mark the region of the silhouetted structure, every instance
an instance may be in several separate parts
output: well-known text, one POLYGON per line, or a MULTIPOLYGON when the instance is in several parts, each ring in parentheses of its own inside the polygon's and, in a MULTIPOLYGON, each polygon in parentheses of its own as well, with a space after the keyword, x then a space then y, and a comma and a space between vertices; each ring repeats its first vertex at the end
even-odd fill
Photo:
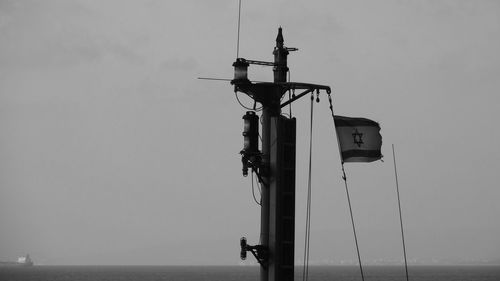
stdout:
POLYGON ((285 47, 281 26, 278 33, 274 50, 274 63, 237 58, 233 65, 235 69, 235 77, 231 82, 234 86, 235 91, 243 92, 262 105, 262 114, 261 118, 262 126, 262 153, 258 149, 258 138, 255 138, 255 125, 251 120, 256 114, 250 111, 245 117, 245 146, 242 151, 243 175, 247 175, 249 167, 256 173, 262 186, 261 199, 261 222, 260 245, 251 246, 246 243, 246 239, 242 238, 241 243, 242 258, 246 257, 246 252, 250 251, 257 259, 261 266, 261 281, 274 281, 293 280, 294 276, 295 178, 295 168, 296 118, 281 116, 281 108, 309 93, 318 92, 324 90, 330 93, 329 86, 304 83, 288 82, 286 78, 288 73, 287 58, 289 51, 294 51, 298 49, 285 47), (273 66, 274 82, 265 82, 255 83, 250 81, 247 76, 249 64, 273 66), (292 90, 302 90, 303 92, 283 103, 281 101, 284 94, 292 90))

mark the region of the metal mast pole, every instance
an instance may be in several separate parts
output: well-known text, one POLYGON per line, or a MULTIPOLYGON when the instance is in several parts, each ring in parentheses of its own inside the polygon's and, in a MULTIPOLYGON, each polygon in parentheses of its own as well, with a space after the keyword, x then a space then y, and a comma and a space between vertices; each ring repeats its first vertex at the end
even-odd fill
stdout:
MULTIPOLYGON (((280 89, 272 87, 270 92, 266 94, 267 98, 263 104, 262 123, 262 138, 263 166, 268 167, 267 172, 263 177, 265 183, 262 190, 261 215, 261 234, 260 236, 261 244, 267 247, 269 251, 268 267, 261 266, 261 281, 279 281, 279 270, 276 269, 276 256, 282 256, 278 249, 275 237, 270 237, 270 231, 275 235, 276 221, 276 214, 281 213, 276 209, 284 204, 275 201, 282 197, 276 195, 277 184, 276 177, 278 163, 271 161, 271 155, 276 155, 278 146, 271 143, 276 141, 270 137, 277 136, 278 127, 280 123, 277 121, 281 112, 280 102, 282 94, 280 89), (273 195, 271 203, 271 195, 273 195)), ((286 82, 286 78, 288 69, 287 64, 287 59, 288 51, 284 46, 284 41, 282 33, 282 29, 280 26, 276 40, 276 45, 273 52, 274 56, 274 83, 286 82)))

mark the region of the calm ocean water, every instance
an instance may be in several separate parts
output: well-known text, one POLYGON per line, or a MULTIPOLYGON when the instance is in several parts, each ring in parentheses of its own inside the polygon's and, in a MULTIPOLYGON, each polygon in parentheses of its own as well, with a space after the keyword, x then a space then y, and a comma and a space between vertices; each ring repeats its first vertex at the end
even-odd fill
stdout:
MULTIPOLYGON (((150 281, 157 280, 180 281, 259 281, 259 267, 225 266, 36 266, 29 268, 0 267, 0 281, 150 281)), ((500 266, 417 266, 409 268, 410 281, 500 281, 500 266)), ((361 280, 358 267, 352 266, 312 266, 310 270, 309 281, 356 281, 361 280)), ((385 266, 368 266, 364 268, 366 281, 402 281, 406 279, 403 267, 385 266)), ((301 268, 297 267, 295 280, 302 280, 301 268)))

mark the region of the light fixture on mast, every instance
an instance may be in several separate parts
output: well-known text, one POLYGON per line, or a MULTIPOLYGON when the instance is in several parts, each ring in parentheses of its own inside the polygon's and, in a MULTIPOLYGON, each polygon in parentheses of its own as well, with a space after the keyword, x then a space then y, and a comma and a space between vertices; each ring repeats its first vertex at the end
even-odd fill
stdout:
POLYGON ((245 115, 241 118, 244 120, 244 129, 242 134, 244 138, 243 149, 240 153, 242 156, 242 161, 243 169, 242 167, 243 176, 247 176, 249 167, 253 169, 256 173, 260 165, 261 159, 261 153, 259 150, 259 118, 254 111, 247 111, 245 115))

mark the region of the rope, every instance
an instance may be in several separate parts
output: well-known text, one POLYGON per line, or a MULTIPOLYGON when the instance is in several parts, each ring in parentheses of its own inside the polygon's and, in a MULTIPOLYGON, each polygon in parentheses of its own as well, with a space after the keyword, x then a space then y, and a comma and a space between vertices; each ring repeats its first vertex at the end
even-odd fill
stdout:
POLYGON ((406 278, 407 281, 409 280, 408 270, 407 259, 405 243, 404 236, 403 226, 402 215, 400 199, 399 189, 397 173, 396 162, 394 144, 392 144, 393 157, 396 186, 397 195, 399 212, 400 222, 401 233, 403 250, 405 266, 406 278))
POLYGON ((314 96, 315 95, 311 94, 311 104, 310 127, 310 135, 309 156, 309 160, 308 183, 307 201, 306 212, 306 229, 305 234, 304 257, 303 281, 308 281, 309 263, 310 237, 311 208, 311 191, 312 169, 312 148, 313 126, 313 106, 314 96))
MULTIPOLYGON (((362 281, 364 281, 364 276, 359 247, 355 225, 353 215, 351 202, 349 192, 348 190, 347 179, 344 167, 344 162, 342 158, 341 156, 342 178, 344 180, 346 193, 350 215, 351 222, 353 231, 356 249, 359 265, 361 277, 362 281)), ((328 94, 329 103, 329 107, 331 112, 332 119, 334 124, 334 131, 335 129, 335 122, 332 99, 330 93, 326 93, 328 94)), ((340 144, 338 140, 338 134, 336 134, 339 151, 340 155, 342 155, 341 152, 340 144)))

